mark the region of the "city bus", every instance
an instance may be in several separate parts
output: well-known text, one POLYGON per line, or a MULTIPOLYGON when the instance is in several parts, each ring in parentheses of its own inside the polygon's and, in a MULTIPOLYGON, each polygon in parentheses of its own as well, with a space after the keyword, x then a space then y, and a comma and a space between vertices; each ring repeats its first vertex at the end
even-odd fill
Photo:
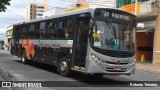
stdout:
POLYGON ((116 9, 104 8, 90 8, 81 10, 74 11, 43 18, 19 23, 13 25, 13 31, 11 49, 11 54, 17 56, 21 57, 21 62, 25 64, 30 61, 33 61, 42 63, 52 65, 57 67, 57 71, 63 76, 67 76, 73 71, 77 71, 85 73, 94 75, 98 77, 105 75, 130 75, 135 73, 135 43, 136 21, 136 16, 130 13, 116 9))

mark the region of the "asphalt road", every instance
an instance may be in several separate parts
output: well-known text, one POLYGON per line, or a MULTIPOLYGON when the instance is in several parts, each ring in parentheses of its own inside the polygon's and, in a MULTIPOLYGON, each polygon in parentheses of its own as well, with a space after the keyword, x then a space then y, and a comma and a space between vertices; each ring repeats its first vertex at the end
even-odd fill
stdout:
MULTIPOLYGON (((153 73, 141 70, 136 70, 136 72, 134 75, 128 76, 111 76, 107 75, 102 78, 97 78, 93 76, 80 73, 76 72, 70 77, 64 77, 58 74, 55 67, 38 63, 31 62, 31 63, 25 65, 25 64, 20 63, 20 59, 18 58, 13 58, 10 54, 6 52, 1 50, 0 53, 0 77, 4 79, 2 80, 15 81, 71 81, 80 82, 84 84, 88 84, 88 83, 84 81, 92 81, 96 82, 101 81, 120 81, 118 82, 125 81, 160 81, 160 73, 153 73)), ((136 88, 130 87, 94 87, 94 85, 91 86, 93 87, 61 87, 47 88, 49 87, 43 88, 17 88, 12 88, 8 90, 25 90, 23 89, 30 90, 70 90, 135 90, 160 90, 160 88, 158 87, 134 87, 136 88)), ((7 88, 0 88, 0 90, 7 90, 7 88)))

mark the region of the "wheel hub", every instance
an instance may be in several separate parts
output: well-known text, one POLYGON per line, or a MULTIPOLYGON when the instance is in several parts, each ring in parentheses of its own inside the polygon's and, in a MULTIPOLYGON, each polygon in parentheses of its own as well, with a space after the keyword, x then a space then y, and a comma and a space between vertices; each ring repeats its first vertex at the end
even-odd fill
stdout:
POLYGON ((25 60, 24 55, 22 58, 22 62, 26 61, 25 60))
POLYGON ((66 61, 62 61, 61 66, 61 70, 64 71, 66 70, 67 66, 67 62, 66 61))

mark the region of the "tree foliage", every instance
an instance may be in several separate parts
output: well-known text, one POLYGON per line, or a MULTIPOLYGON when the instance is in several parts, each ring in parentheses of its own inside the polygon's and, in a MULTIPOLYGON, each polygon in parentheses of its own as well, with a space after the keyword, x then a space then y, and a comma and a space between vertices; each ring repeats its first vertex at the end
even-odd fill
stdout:
POLYGON ((0 0, 0 12, 3 12, 7 9, 6 5, 10 5, 9 1, 12 1, 10 0, 0 0))

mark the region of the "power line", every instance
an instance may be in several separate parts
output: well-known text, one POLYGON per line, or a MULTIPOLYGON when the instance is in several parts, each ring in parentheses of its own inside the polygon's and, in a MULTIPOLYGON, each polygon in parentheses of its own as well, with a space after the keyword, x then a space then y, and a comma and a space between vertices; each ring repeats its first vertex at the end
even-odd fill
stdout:
POLYGON ((7 10, 13 13, 11 14, 14 14, 23 18, 25 18, 25 16, 23 16, 14 12, 10 10, 7 10))

